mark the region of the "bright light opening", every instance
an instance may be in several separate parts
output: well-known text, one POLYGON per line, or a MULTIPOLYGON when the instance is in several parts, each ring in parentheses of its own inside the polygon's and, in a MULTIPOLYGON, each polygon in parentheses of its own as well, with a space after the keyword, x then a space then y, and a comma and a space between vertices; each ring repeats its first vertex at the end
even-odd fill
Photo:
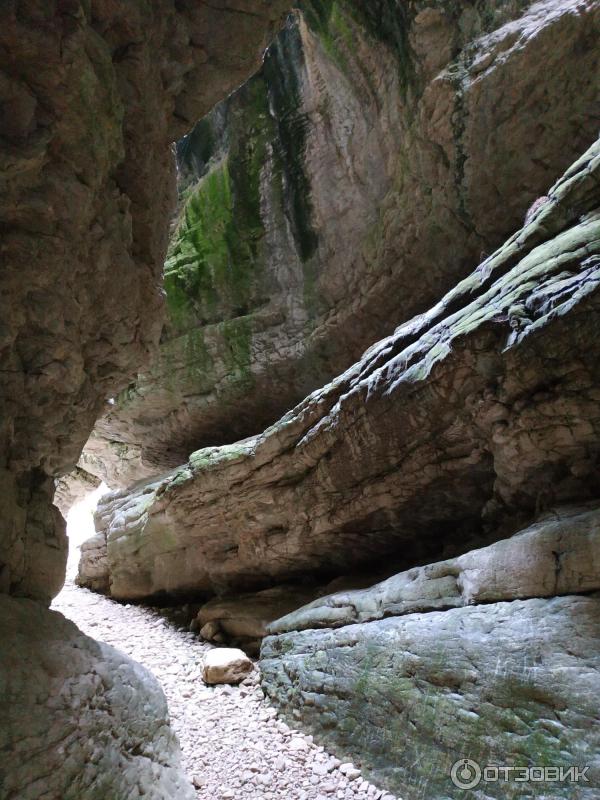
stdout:
POLYGON ((67 516, 67 533, 69 541, 69 549, 67 565, 67 579, 72 579, 76 576, 80 555, 80 547, 83 542, 95 534, 93 515, 96 509, 100 497, 111 490, 102 482, 95 490, 87 495, 80 501, 72 506, 67 516))

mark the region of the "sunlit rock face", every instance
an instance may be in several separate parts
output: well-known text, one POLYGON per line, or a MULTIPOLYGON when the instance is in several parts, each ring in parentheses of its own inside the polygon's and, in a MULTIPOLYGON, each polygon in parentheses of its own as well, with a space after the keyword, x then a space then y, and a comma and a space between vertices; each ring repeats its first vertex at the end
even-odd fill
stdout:
POLYGON ((184 134, 197 119, 252 73, 288 5, 284 1, 251 0, 240 10, 219 2, 208 4, 169 1, 115 3, 105 0, 41 3, 27 0, 4 3, 0 12, 0 135, 2 240, 0 282, 0 590, 47 600, 61 585, 67 546, 60 516, 52 508, 53 478, 72 469, 104 403, 124 386, 155 349, 162 325, 161 278, 175 194, 175 168, 170 143, 184 134))
POLYGON ((592 800, 600 789, 599 735, 595 699, 600 688, 600 600, 597 594, 600 584, 600 515, 597 505, 555 509, 519 535, 458 558, 409 570, 366 590, 334 594, 318 600, 273 623, 260 651, 263 689, 294 723, 308 729, 343 758, 362 765, 363 771, 401 797, 462 799, 466 788, 451 781, 452 765, 460 759, 472 759, 483 772, 485 766, 538 767, 533 783, 513 780, 519 773, 471 786, 474 797, 504 800, 523 798, 523 787, 535 785, 540 797, 592 800), (540 781, 540 767, 587 769, 580 780, 540 781))
POLYGON ((0 695, 0 793, 7 800, 131 800, 144 797, 150 800, 194 800, 195 792, 181 770, 178 744, 170 728, 166 700, 157 680, 145 669, 111 647, 83 635, 72 622, 32 601, 1 596, 0 601, 0 684, 2 688, 0 695))
MULTIPOLYGON (((463 551, 516 530, 549 505, 600 496, 597 465, 600 454, 600 345, 597 337, 600 275, 600 142, 596 142, 547 193, 548 200, 526 225, 427 312, 400 326, 393 335, 373 346, 352 368, 302 402, 264 433, 236 444, 195 451, 185 465, 152 481, 105 496, 98 507, 97 530, 106 538, 108 582, 115 598, 144 598, 160 593, 180 594, 255 589, 309 575, 340 574, 378 562, 403 567, 463 551)), ((84 581, 87 567, 83 562, 79 573, 84 581)))
POLYGON ((598 129, 598 36, 600 9, 597 1, 398 3, 392 0, 307 2, 271 48, 259 74, 205 118, 178 145, 180 203, 164 271, 168 313, 159 354, 107 411, 86 449, 102 463, 98 472, 114 489, 175 467, 201 446, 228 443, 259 432, 308 394, 354 363, 368 346, 414 314, 426 310, 519 226, 528 207, 596 137, 598 129))

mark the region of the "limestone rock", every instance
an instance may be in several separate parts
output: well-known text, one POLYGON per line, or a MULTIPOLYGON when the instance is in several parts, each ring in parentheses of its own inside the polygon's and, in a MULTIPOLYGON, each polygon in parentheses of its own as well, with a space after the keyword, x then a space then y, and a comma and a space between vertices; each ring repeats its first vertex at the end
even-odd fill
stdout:
POLYGON ((268 629, 271 634, 325 627, 335 627, 387 617, 496 601, 600 591, 600 508, 596 503, 586 507, 560 508, 546 514, 544 518, 513 537, 465 554, 457 558, 407 570, 367 589, 336 593, 318 599, 273 622, 268 629))
POLYGON ((175 166, 170 146, 201 116, 252 73, 288 7, 284 0, 248 0, 241 9, 226 3, 188 4, 167 0, 145 3, 19 1, 3 3, 0 12, 0 144, 2 243, 0 271, 0 461, 0 590, 47 599, 63 584, 66 547, 63 522, 52 504, 54 479, 73 469, 98 415, 149 358, 157 346, 162 324, 161 278, 174 199, 175 166))
POLYGON ((102 463, 99 473, 114 489, 175 467, 200 447, 228 443, 260 432, 301 399, 358 360, 365 349, 408 318, 428 308, 519 226, 529 206, 598 135, 600 3, 595 0, 456 3, 344 0, 334 3, 305 1, 303 15, 289 25, 269 51, 259 74, 207 117, 178 145, 180 188, 185 197, 164 270, 168 315, 158 355, 106 410, 86 448, 102 463))
MULTIPOLYGON (((265 638, 260 665, 264 690, 287 715, 344 759, 361 764, 363 774, 401 797, 441 797, 460 800, 466 795, 450 781, 451 767, 460 758, 470 758, 480 765, 590 767, 587 783, 534 783, 542 798, 593 800, 600 789, 600 731, 595 723, 600 682, 600 598, 569 596, 546 599, 517 600, 395 617, 326 630, 309 630, 265 638)), ((499 781, 478 784, 472 796, 516 800, 523 798, 523 783, 499 781)))
POLYGON ((213 598, 200 608, 197 617, 201 626, 214 625, 231 639, 246 640, 262 639, 266 633, 268 624, 313 599, 318 592, 317 588, 313 586, 304 587, 292 585, 285 585, 266 589, 261 592, 213 598))
POLYGON ((169 727, 166 699, 156 679, 145 669, 111 647, 88 638, 59 613, 48 610, 34 601, 0 596, 0 715, 0 792, 2 797, 23 800, 92 800, 147 798, 153 800, 193 800, 195 793, 181 769, 178 743, 169 727))
POLYGON ((208 685, 221 684, 238 684, 253 670, 253 662, 243 651, 236 648, 215 648, 206 655, 203 666, 203 679, 208 685))
POLYGON ((80 559, 76 581, 77 585, 102 593, 109 593, 109 573, 106 540, 101 533, 83 542, 80 549, 80 559))
MULTIPOLYGON (((221 631, 219 623, 215 621, 211 620, 204 623, 199 629, 199 633, 202 638, 208 641, 214 640, 214 639, 221 631)), ((199 622, 196 618, 196 629, 199 625, 199 622)))
MULTIPOLYGON (((514 537, 450 560, 412 569, 362 591, 344 592, 324 597, 273 623, 261 649, 261 674, 264 691, 286 712, 340 752, 370 765, 371 776, 404 797, 419 789, 430 796, 463 797, 450 781, 451 765, 461 757, 486 764, 560 766, 591 766, 589 797, 600 787, 600 761, 597 757, 598 733, 588 724, 593 694, 600 679, 596 662, 587 660, 600 634, 598 619, 600 579, 600 504, 557 509, 514 537), (593 598, 578 598, 573 595, 594 592, 593 598)), ((482 785, 484 797, 519 798, 522 784, 482 785)), ((547 786, 550 797, 571 798, 574 786, 547 786)))
POLYGON ((199 450, 184 466, 150 482, 106 496, 99 505, 97 529, 106 535, 111 591, 115 597, 147 597, 159 592, 246 591, 325 572, 341 574, 380 560, 398 572, 411 565, 451 557, 509 535, 545 509, 567 502, 600 496, 597 465, 600 454, 600 343, 597 336, 600 302, 600 145, 597 141, 547 193, 551 199, 529 223, 430 310, 399 327, 393 335, 373 346, 354 367, 308 398, 262 434, 234 445, 199 450))

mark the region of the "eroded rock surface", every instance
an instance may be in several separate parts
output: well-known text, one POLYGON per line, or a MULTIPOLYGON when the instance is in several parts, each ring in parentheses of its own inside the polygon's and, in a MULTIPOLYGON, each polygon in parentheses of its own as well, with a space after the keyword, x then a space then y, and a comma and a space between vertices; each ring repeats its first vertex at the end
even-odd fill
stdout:
POLYGON ((361 361, 321 391, 317 391, 263 434, 234 445, 199 450, 183 467, 148 484, 107 496, 98 507, 98 531, 106 536, 111 593, 117 597, 146 597, 160 592, 183 593, 268 586, 304 574, 325 571, 341 574, 380 558, 407 565, 455 555, 516 530, 540 511, 557 503, 600 496, 597 466, 600 425, 600 354, 597 334, 600 274, 600 143, 595 143, 548 193, 549 199, 529 223, 428 312, 399 327, 393 335, 369 349, 361 361))
POLYGON ((310 392, 352 364, 367 347, 414 314, 428 308, 519 226, 529 206, 591 142, 598 132, 600 5, 596 0, 544 0, 540 2, 413 2, 346 0, 307 3, 271 48, 260 73, 206 118, 178 146, 183 206, 164 271, 169 316, 158 357, 107 409, 86 449, 101 461, 99 473, 114 489, 178 466, 198 447, 227 443, 260 432, 310 392))
POLYGON ((170 728, 166 701, 160 686, 150 672, 110 646, 90 639, 59 613, 47 610, 34 601, 0 596, 0 714, 0 794, 4 800, 93 800, 148 798, 152 800, 192 800, 195 796, 191 783, 181 770, 179 747, 170 728))
MULTIPOLYGON (((465 796, 450 780, 451 766, 461 758, 470 758, 480 765, 590 767, 586 781, 538 785, 541 794, 555 798, 593 798, 600 787, 599 730, 593 719, 594 696, 600 681, 598 656, 600 567, 600 510, 597 504, 586 507, 558 509, 518 535, 455 559, 415 568, 365 590, 331 595, 315 602, 273 623, 260 651, 263 688, 290 718, 301 721, 320 741, 327 742, 341 758, 349 757, 392 790, 412 798, 465 796)), ((521 798, 524 784, 510 780, 473 786, 481 798, 521 798)))
MULTIPOLYGON (((343 758, 350 758, 362 767, 363 772, 404 797, 425 800, 434 797, 461 799, 466 793, 451 783, 451 767, 459 758, 470 758, 482 765, 589 767, 588 782, 526 784, 545 797, 593 800, 600 790, 600 732, 596 723, 597 694, 600 689, 600 598, 567 596, 548 599, 519 600, 396 617, 336 629, 303 631, 264 639, 261 663, 264 687, 271 698, 343 758)), ((472 796, 511 800, 523 797, 523 783, 499 781, 479 784, 472 796)))
POLYGON ((162 324, 161 276, 167 244, 169 218, 175 201, 174 162, 170 147, 203 114, 252 73, 288 5, 282 0, 250 0, 244 4, 155 2, 36 2, 5 2, 0 12, 0 138, 2 245, 0 308, 0 497, 0 590, 47 600, 63 582, 66 542, 60 515, 52 508, 53 478, 73 469, 103 405, 128 382, 157 346, 162 324))
POLYGON ((82 468, 78 466, 74 470, 56 481, 56 487, 54 499, 54 503, 57 507, 65 519, 71 507, 82 500, 89 494, 99 487, 101 483, 99 478, 82 468))
POLYGON ((79 574, 77 578, 77 583, 96 592, 105 593, 109 591, 109 572, 105 537, 101 534, 89 538, 80 546, 80 559, 79 574), (85 579, 81 578, 83 573, 85 573, 85 579))
POLYGON ((271 634, 325 627, 335 627, 400 615, 497 601, 600 591, 600 509, 592 503, 589 508, 566 508, 554 510, 518 535, 449 560, 411 569, 364 590, 341 592, 323 597, 273 622, 269 627, 271 634))
POLYGON ((126 385, 157 347, 162 325, 161 277, 167 245, 169 220, 175 203, 175 165, 170 144, 258 67, 265 47, 289 8, 285 0, 245 0, 241 3, 89 0, 9 0, 0 6, 0 239, 0 649, 2 721, 0 725, 0 795, 11 800, 90 800, 194 797, 190 786, 179 772, 175 742, 168 726, 165 700, 150 675, 116 652, 85 637, 61 618, 33 602, 8 600, 7 594, 27 597, 48 604, 64 583, 67 544, 62 516, 53 504, 56 480, 74 468, 95 421, 109 399, 126 385))

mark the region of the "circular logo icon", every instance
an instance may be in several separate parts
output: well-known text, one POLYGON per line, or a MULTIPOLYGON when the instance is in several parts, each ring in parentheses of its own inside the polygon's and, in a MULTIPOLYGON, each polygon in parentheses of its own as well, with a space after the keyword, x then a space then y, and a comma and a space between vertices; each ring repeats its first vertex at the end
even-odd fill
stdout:
POLYGON ((475 787, 481 782, 482 772, 478 763, 469 759, 460 759, 453 764, 451 771, 451 780, 456 787, 462 789, 471 789, 475 787))

